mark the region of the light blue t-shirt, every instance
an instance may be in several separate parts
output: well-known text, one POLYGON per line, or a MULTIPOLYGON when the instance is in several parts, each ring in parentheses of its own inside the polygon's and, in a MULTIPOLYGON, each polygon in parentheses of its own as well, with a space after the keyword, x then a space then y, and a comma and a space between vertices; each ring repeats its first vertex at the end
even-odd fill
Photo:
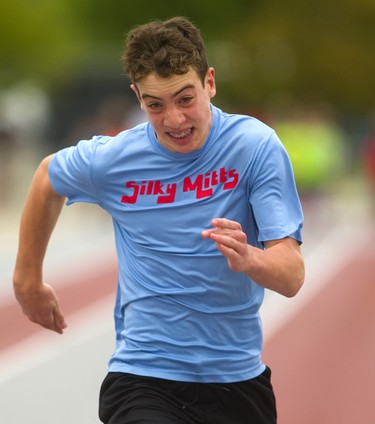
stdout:
POLYGON ((265 368, 261 361, 262 333, 259 311, 264 295, 264 289, 242 273, 230 271, 226 260, 211 240, 201 238, 202 230, 209 228, 212 217, 223 217, 240 222, 250 244, 262 248, 262 242, 291 236, 300 242, 303 218, 289 159, 283 146, 271 128, 251 117, 227 114, 212 105, 213 122, 209 137, 201 149, 185 154, 171 152, 160 145, 150 124, 146 123, 112 137, 95 137, 58 152, 50 164, 49 171, 51 182, 56 192, 68 197, 68 202, 88 202, 98 204, 113 217, 119 270, 118 289, 114 313, 117 338, 116 350, 109 363, 109 370, 181 381, 210 382, 235 382, 257 377, 265 368))

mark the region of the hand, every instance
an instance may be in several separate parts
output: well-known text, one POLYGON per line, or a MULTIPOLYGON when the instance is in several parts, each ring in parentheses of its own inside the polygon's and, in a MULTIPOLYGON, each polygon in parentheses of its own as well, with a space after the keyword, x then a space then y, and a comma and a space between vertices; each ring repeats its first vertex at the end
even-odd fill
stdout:
POLYGON ((250 253, 249 254, 250 247, 247 242, 247 236, 242 230, 241 226, 238 222, 222 218, 216 218, 211 221, 211 223, 214 228, 209 230, 205 230, 201 233, 203 238, 209 238, 215 242, 219 251, 226 257, 229 266, 232 271, 241 272, 245 271, 248 265, 250 253))
POLYGON ((40 325, 45 328, 56 332, 62 334, 64 329, 67 327, 64 317, 60 309, 57 297, 53 288, 46 284, 41 284, 37 289, 33 288, 32 290, 18 289, 15 286, 15 294, 18 301, 21 306, 24 313, 31 321, 40 325))

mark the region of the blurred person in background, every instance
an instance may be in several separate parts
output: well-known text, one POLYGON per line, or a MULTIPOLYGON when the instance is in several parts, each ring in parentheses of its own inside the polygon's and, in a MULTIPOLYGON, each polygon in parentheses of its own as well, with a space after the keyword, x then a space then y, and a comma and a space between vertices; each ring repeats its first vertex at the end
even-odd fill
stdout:
POLYGON ((253 117, 226 114, 210 103, 216 92, 214 69, 208 65, 204 43, 198 30, 188 19, 177 17, 166 21, 153 21, 130 30, 127 38, 123 62, 133 90, 149 121, 114 136, 98 136, 59 151, 43 160, 35 173, 21 219, 19 246, 14 275, 15 295, 28 318, 48 329, 63 333, 66 323, 53 288, 43 281, 42 268, 48 242, 64 203, 85 202, 97 204, 109 213, 113 219, 118 261, 118 286, 114 315, 117 339, 116 350, 109 362, 109 371, 101 387, 99 413, 101 421, 108 424, 133 423, 276 423, 276 403, 271 381, 271 371, 262 361, 262 330, 259 313, 266 288, 292 298, 299 291, 304 279, 304 264, 301 252, 303 216, 290 162, 284 147, 273 130, 253 117))

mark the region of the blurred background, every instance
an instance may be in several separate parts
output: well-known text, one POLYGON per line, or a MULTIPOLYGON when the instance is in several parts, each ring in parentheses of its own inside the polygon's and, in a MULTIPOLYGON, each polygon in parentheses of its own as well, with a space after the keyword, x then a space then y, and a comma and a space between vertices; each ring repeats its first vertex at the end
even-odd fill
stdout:
POLYGON ((209 62, 215 67, 218 91, 214 104, 226 111, 253 115, 275 128, 291 157, 306 219, 303 245, 307 274, 305 286, 296 298, 287 300, 268 292, 262 312, 265 330, 265 359, 274 370, 273 379, 278 399, 280 424, 375 423, 375 409, 370 395, 375 390, 375 285, 375 212, 375 2, 371 0, 342 0, 339 4, 322 0, 290 1, 231 0, 229 7, 225 2, 192 0, 183 5, 173 0, 145 1, 49 0, 0 0, 0 411, 0 421, 10 423, 98 423, 96 416, 98 390, 115 343, 111 317, 116 283, 116 265, 110 220, 97 208, 82 205, 66 208, 53 236, 46 260, 45 277, 58 289, 70 326, 63 337, 45 333, 26 321, 13 298, 11 279, 17 247, 18 227, 22 206, 36 166, 44 156, 96 134, 114 134, 144 120, 119 63, 125 35, 134 25, 183 14, 199 26, 207 45, 209 62))

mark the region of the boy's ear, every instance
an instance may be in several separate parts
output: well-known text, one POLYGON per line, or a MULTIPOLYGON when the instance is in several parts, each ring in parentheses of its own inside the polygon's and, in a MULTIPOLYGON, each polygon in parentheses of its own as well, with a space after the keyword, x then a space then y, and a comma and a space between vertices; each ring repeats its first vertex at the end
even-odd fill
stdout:
POLYGON ((135 93, 137 98, 139 102, 141 101, 138 88, 136 85, 137 84, 131 84, 130 87, 134 93, 135 93))
POLYGON ((137 84, 131 84, 130 86, 134 93, 135 93, 138 100, 140 104, 141 109, 143 112, 144 108, 143 110, 143 104, 141 100, 139 91, 137 86, 135 85, 137 84))
POLYGON ((206 84, 208 85, 209 89, 210 98, 213 98, 216 94, 216 87, 215 76, 215 72, 213 67, 210 67, 207 72, 206 77, 206 84))

